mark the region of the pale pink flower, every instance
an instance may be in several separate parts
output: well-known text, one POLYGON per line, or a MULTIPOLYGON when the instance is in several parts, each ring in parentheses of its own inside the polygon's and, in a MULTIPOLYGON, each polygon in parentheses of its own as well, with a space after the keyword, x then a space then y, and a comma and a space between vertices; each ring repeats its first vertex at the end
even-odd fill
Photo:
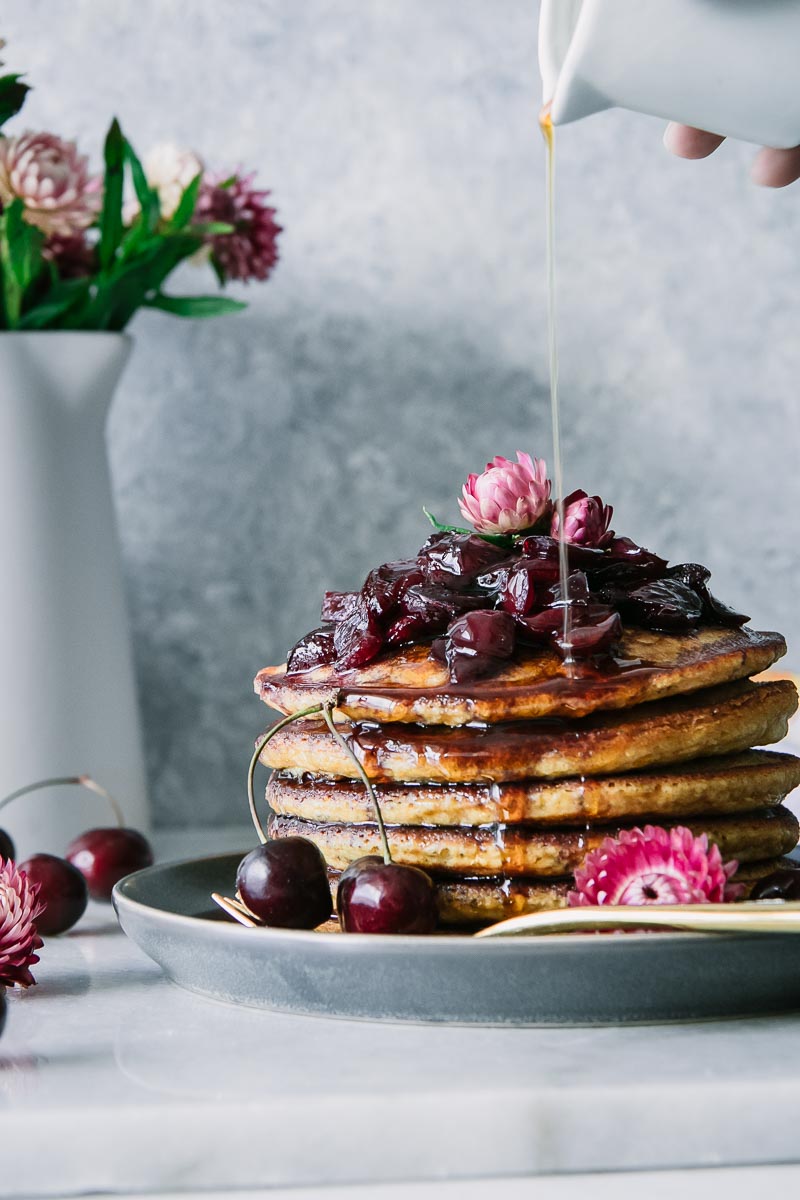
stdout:
MULTIPOLYGON (((572 544, 582 545, 592 548, 604 548, 614 539, 614 532, 608 528, 614 511, 612 506, 604 505, 599 496, 590 496, 579 488, 563 500, 564 518, 564 540, 572 544)), ((559 532, 559 522, 557 509, 552 516, 551 535, 557 539, 559 532)))
POLYGON ((744 888, 728 883, 738 866, 736 859, 723 864, 718 845, 709 846, 707 834, 694 836, 688 828, 679 826, 669 829, 648 825, 643 829, 622 830, 616 838, 606 837, 599 848, 587 854, 583 864, 575 873, 575 891, 569 892, 569 906, 602 905, 686 904, 731 901, 739 898, 744 888))
POLYGON ((75 142, 62 139, 53 134, 28 132, 17 138, 0 137, 0 202, 6 206, 19 197, 25 205, 25 220, 49 236, 68 237, 85 229, 95 221, 102 202, 100 180, 90 174, 88 158, 79 153, 75 142))
POLYGON ((38 902, 38 886, 32 885, 26 873, 17 869, 13 862, 0 860, 0 987, 17 985, 27 987, 35 982, 30 970, 31 965, 39 961, 35 951, 43 945, 42 940, 37 934, 35 922, 43 910, 43 905, 38 902))
POLYGON ((266 203, 268 191, 256 189, 253 185, 255 174, 226 176, 222 172, 204 177, 195 214, 195 222, 200 223, 223 222, 233 226, 233 233, 213 235, 207 240, 212 260, 224 278, 245 281, 253 279, 264 280, 269 276, 278 259, 277 239, 282 227, 275 220, 276 210, 266 203))
POLYGON ((488 465, 482 474, 470 474, 458 502, 463 516, 470 521, 478 532, 507 534, 530 529, 548 510, 551 485, 546 476, 546 465, 543 459, 533 459, 527 454, 517 450, 517 463, 498 455, 488 465))

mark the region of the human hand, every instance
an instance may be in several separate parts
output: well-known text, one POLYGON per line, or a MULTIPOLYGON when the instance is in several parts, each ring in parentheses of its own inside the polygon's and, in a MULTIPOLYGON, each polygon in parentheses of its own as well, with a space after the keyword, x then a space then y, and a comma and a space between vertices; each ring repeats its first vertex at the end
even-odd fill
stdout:
MULTIPOLYGON (((751 169, 751 178, 758 185, 775 188, 784 187, 800 178, 800 146, 789 149, 762 148, 755 157, 751 169)), ((675 155, 689 159, 705 158, 715 151, 724 139, 721 135, 670 122, 665 131, 663 144, 675 155)))

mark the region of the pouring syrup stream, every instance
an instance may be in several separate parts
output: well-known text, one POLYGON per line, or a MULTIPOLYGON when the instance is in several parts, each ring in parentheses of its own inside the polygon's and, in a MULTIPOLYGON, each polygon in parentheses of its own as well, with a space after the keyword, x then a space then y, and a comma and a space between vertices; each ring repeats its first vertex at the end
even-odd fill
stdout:
POLYGON ((556 303, 555 248, 555 159, 554 130, 549 103, 540 112, 539 123, 546 145, 546 223, 547 317, 551 414, 554 478, 558 524, 559 578, 563 609, 562 639, 565 648, 564 663, 568 677, 573 675, 574 661, 571 649, 571 603, 569 593, 569 576, 566 543, 564 537, 563 475, 561 449, 559 403, 559 368, 556 303))

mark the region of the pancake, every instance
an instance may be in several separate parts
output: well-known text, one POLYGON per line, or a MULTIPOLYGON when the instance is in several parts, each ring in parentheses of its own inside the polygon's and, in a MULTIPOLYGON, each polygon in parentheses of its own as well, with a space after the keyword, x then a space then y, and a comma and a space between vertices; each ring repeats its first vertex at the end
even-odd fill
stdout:
MULTIPOLYGON (((529 825, 507 825, 498 824, 476 828, 447 826, 389 826, 386 831, 394 861, 439 873, 472 876, 564 876, 579 868, 587 853, 599 846, 605 837, 616 835, 620 826, 586 829, 540 828, 529 825)), ((750 862, 784 855, 794 848, 798 839, 798 819, 784 807, 743 814, 690 818, 683 822, 696 834, 705 832, 718 845, 724 858, 750 862)), ((321 850, 330 869, 342 870, 361 856, 381 852, 377 824, 323 824, 274 814, 269 821, 270 838, 301 836, 313 841, 321 850)))
POLYGON ((255 678, 255 691, 270 706, 285 714, 334 699, 342 713, 354 721, 416 722, 459 726, 473 721, 495 722, 553 716, 582 717, 599 710, 617 710, 742 679, 766 669, 787 651, 781 634, 740 629, 704 628, 679 636, 630 628, 624 631, 617 660, 611 671, 587 665, 579 666, 576 677, 568 677, 563 661, 551 650, 528 651, 489 677, 461 685, 450 683, 446 667, 433 657, 427 644, 411 645, 381 657, 362 668, 337 675, 330 666, 288 676, 284 666, 264 668, 255 678))
MULTIPOLYGON (((380 782, 395 780, 434 783, 465 782, 500 782, 587 775, 606 775, 727 754, 779 741, 787 732, 788 719, 797 708, 797 691, 789 680, 758 684, 745 681, 687 696, 643 705, 623 714, 599 713, 578 722, 551 720, 510 722, 493 726, 444 728, 403 725, 372 726, 344 724, 340 727, 370 777, 380 782)), ((309 719, 293 723, 278 732, 262 751, 261 760, 267 766, 284 770, 357 778, 355 766, 321 720, 309 719)))
MULTIPOLYGON (((572 878, 559 880, 486 878, 442 878, 433 879, 440 920, 444 926, 482 926, 526 913, 566 907, 568 893, 572 887, 572 878)), ((755 883, 779 868, 798 864, 782 859, 770 859, 743 865, 736 873, 735 882, 743 884, 745 888, 743 899, 747 898, 755 883)), ((335 897, 336 881, 332 880, 332 888, 335 897)))
MULTIPOLYGON (((656 822, 663 817, 745 811, 778 805, 800 782, 800 758, 767 751, 748 751, 741 754, 623 775, 499 784, 375 784, 384 820, 397 825, 482 825, 494 822, 583 823, 634 818, 656 822)), ((295 776, 288 772, 274 772, 266 788, 266 800, 274 812, 323 823, 373 821, 372 803, 361 783, 325 777, 295 776)))

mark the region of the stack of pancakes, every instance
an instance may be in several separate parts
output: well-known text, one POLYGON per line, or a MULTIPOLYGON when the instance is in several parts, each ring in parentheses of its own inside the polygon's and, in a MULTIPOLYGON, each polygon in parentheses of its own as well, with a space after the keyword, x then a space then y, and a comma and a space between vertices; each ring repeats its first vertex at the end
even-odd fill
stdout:
MULTIPOLYGON (((426 645, 410 645, 358 669, 337 675, 330 666, 288 675, 285 666, 264 668, 254 681, 258 695, 281 714, 294 713, 318 703, 336 703, 336 724, 375 785, 395 861, 425 868, 435 880, 442 924, 471 926, 538 909, 565 906, 573 875, 587 852, 624 827, 684 825, 718 843, 724 860, 735 858, 742 864, 736 880, 754 880, 770 872, 798 840, 798 821, 780 802, 800 783, 800 758, 754 748, 780 741, 797 706, 797 692, 791 680, 752 681, 786 651, 780 634, 708 627, 679 636, 628 628, 612 664, 568 668, 553 652, 530 652, 473 684, 454 684, 426 645)), ((264 748, 261 761, 275 769, 267 786, 271 838, 302 835, 320 846, 334 877, 360 856, 379 852, 378 829, 370 802, 353 763, 318 716, 285 726, 264 748)))

